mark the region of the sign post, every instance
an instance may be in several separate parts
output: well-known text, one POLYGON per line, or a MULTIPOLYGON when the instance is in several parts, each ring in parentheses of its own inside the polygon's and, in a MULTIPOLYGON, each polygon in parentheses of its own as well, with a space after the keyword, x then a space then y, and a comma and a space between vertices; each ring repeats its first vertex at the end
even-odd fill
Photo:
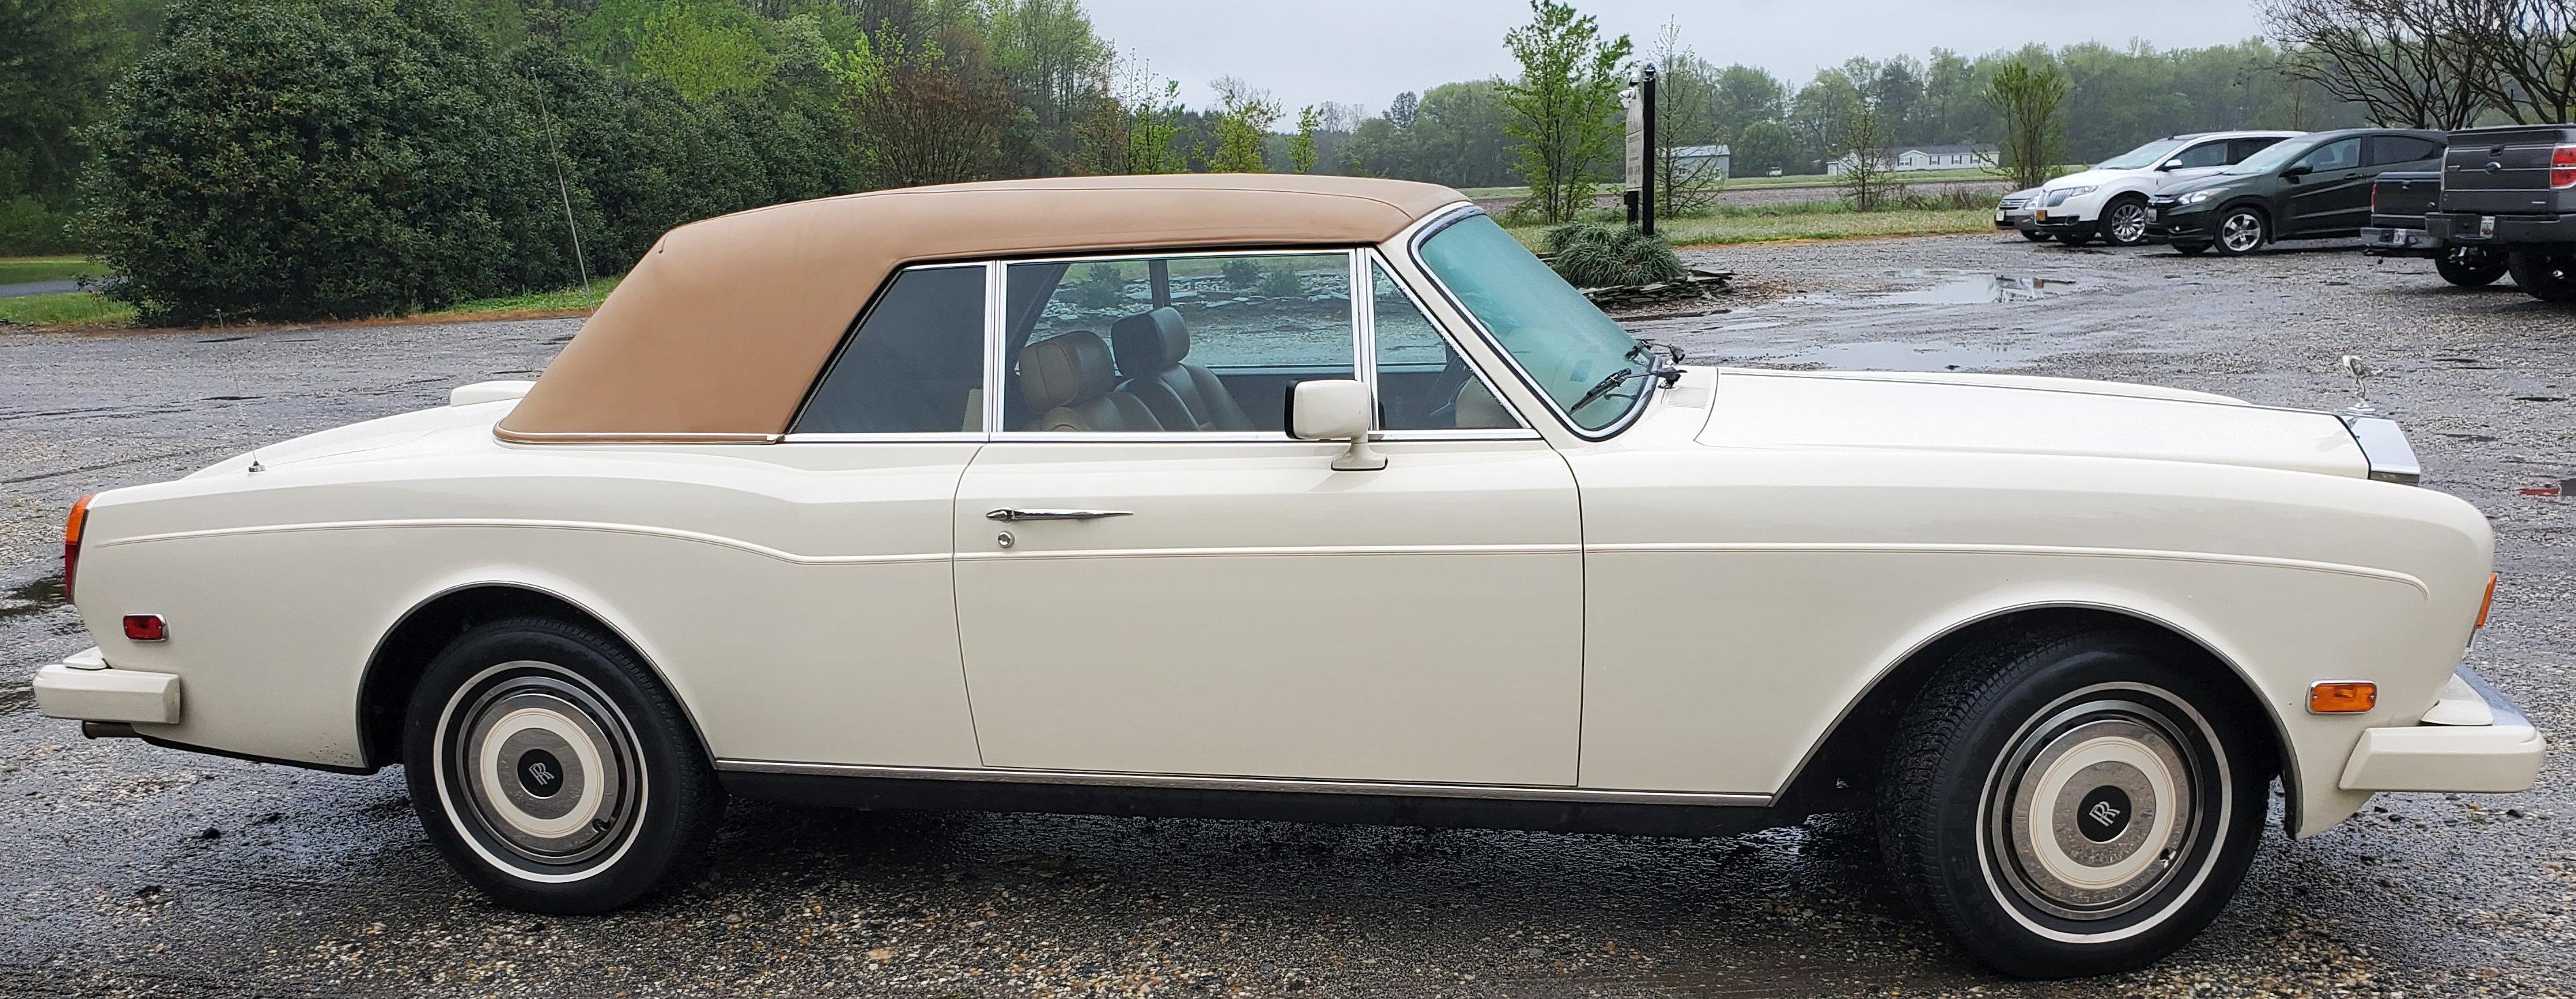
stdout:
POLYGON ((1625 144, 1625 198, 1629 223, 1648 235, 1655 233, 1654 155, 1656 148, 1657 116, 1656 112, 1657 70, 1653 63, 1645 63, 1638 70, 1634 85, 1621 94, 1627 110, 1625 144))

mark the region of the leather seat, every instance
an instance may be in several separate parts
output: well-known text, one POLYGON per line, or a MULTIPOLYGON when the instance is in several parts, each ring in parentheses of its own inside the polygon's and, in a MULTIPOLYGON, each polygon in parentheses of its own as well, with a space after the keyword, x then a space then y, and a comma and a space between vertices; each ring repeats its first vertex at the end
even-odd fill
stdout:
POLYGON ((1257 429, 1220 379, 1206 368, 1185 362, 1191 343, 1186 323, 1174 308, 1162 307, 1118 320, 1112 327, 1116 366, 1125 380, 1117 389, 1138 398, 1167 430, 1246 431, 1257 429))
POLYGON ((1165 429, 1148 409, 1132 395, 1115 389, 1116 380, 1110 347, 1090 331, 1074 331, 1026 345, 1019 353, 1018 383, 1029 406, 1041 413, 1024 428, 1033 431, 1072 432, 1153 432, 1165 429))

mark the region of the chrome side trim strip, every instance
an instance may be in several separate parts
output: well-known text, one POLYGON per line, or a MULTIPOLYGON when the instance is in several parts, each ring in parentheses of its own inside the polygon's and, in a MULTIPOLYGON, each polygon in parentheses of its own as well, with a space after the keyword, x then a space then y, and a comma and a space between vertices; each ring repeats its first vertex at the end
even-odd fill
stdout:
POLYGON ((940 768, 718 759, 716 770, 754 773, 1119 787, 1150 787, 1191 790, 1311 793, 1597 803, 1760 807, 1772 804, 1772 795, 1704 792, 1678 792, 1552 787, 1165 775, 989 768, 940 768))
POLYGON ((2405 573, 2372 567, 2277 557, 2188 551, 2032 545, 1878 542, 1674 542, 1666 543, 1593 543, 1583 546, 1587 554, 1686 553, 1813 553, 1954 554, 2139 559, 2262 567, 2339 574, 2409 586, 2430 597, 2429 586, 2419 578, 2405 573))

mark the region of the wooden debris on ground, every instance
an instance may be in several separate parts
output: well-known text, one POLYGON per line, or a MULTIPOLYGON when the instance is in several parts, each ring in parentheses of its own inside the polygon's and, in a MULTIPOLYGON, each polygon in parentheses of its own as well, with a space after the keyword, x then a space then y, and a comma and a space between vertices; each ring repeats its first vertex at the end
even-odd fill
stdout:
POLYGON ((1634 309, 1692 299, 1714 300, 1717 295, 1731 293, 1732 272, 1690 268, 1688 275, 1678 279, 1639 285, 1628 285, 1581 289, 1584 295, 1605 311, 1634 309))

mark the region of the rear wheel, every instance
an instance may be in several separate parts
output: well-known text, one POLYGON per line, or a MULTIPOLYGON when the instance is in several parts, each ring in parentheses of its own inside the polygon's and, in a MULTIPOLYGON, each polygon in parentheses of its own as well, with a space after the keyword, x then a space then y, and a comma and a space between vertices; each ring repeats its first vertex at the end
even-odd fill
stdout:
POLYGON ((2111 246, 2129 247, 2147 243, 2148 209, 2144 199, 2131 196, 2113 200, 2106 208, 2100 226, 2104 241, 2111 246))
POLYGON ((623 644, 588 628, 543 617, 487 623, 456 639, 430 663, 413 697, 405 730, 405 768, 413 804, 428 837, 460 875, 502 905, 540 913, 592 913, 620 907, 701 861, 722 811, 722 795, 711 767, 677 702, 623 644))
POLYGON ((2217 220, 2215 247, 2222 255, 2235 256, 2248 254, 2260 249, 2270 238, 2269 219, 2261 212, 2248 206, 2227 209, 2217 220))
POLYGON ((2513 252, 2508 257, 2510 271, 2517 285, 2533 297, 2547 302, 2562 303, 2576 302, 2576 253, 2513 252))
POLYGON ((2249 866, 2266 809, 2272 767, 2267 722, 2223 676, 2212 679, 2190 649, 2125 631, 2029 631, 1975 645, 1954 656, 1902 722, 1882 789, 1881 848, 1905 895, 1947 938, 1977 960, 2008 974, 2041 979, 2100 974, 2143 967, 2186 944, 2219 913, 2249 866))
POLYGON ((2464 287, 2482 287, 2493 283, 2505 274, 2510 264, 2502 256, 2480 248, 2465 248, 2449 251, 2436 258, 2436 270, 2444 280, 2454 285, 2464 287))

